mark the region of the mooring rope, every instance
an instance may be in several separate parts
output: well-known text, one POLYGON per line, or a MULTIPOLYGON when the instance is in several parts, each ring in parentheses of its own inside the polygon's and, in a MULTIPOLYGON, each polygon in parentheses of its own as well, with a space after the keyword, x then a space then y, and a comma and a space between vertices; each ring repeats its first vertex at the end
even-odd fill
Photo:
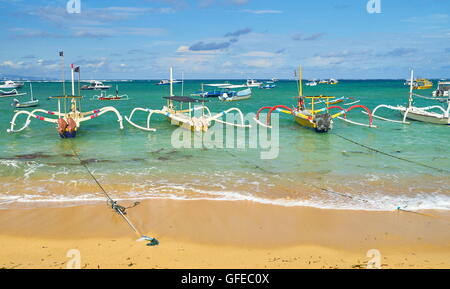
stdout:
POLYGON ((450 173, 450 171, 445 169, 435 167, 419 162, 390 154, 379 150, 364 144, 355 141, 341 135, 334 133, 330 133, 345 140, 349 142, 367 149, 374 152, 393 158, 410 163, 420 166, 435 170, 437 171, 446 173, 450 173))
MULTIPOLYGON (((353 196, 343 193, 338 192, 328 189, 320 187, 314 184, 310 184, 305 182, 302 182, 304 185, 313 187, 317 189, 333 195, 335 195, 346 198, 359 201, 366 203, 370 203, 371 202, 367 199, 362 198, 357 196, 353 196)), ((396 211, 401 212, 410 213, 426 217, 429 217, 443 220, 443 218, 441 217, 429 214, 422 213, 414 211, 403 209, 399 206, 396 209, 396 211)), ((249 161, 242 158, 238 158, 237 156, 232 153, 228 151, 226 151, 227 153, 233 157, 245 162, 253 166, 261 171, 265 173, 274 174, 276 174, 275 173, 261 167, 249 161)), ((334 134, 338 136, 340 135, 334 134)))
MULTIPOLYGON (((112 198, 107 192, 86 164, 87 163, 83 162, 73 147, 71 148, 74 154, 80 163, 86 170, 91 177, 107 198, 110 205, 112 209, 116 211, 124 220, 128 225, 136 234, 140 239, 138 240, 145 240, 151 242, 146 245, 151 246, 159 245, 159 241, 157 239, 143 235, 129 219, 126 215, 126 211, 128 208, 121 206, 115 201, 112 198)), ((135 203, 134 206, 128 207, 130 208, 134 207, 139 203, 135 203)))

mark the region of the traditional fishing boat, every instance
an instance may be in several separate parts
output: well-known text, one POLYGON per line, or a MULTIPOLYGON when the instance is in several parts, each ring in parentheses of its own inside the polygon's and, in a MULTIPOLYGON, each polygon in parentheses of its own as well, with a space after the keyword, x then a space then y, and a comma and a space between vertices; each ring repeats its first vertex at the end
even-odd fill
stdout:
POLYGON ((379 105, 373 109, 372 115, 374 118, 390 122, 409 124, 406 120, 408 119, 418 121, 429 123, 446 125, 450 125, 450 119, 449 115, 450 109, 450 99, 448 98, 429 97, 420 95, 413 92, 414 88, 414 71, 411 69, 410 91, 409 93, 408 104, 405 106, 400 105, 396 106, 387 105, 383 104, 379 105), (403 117, 401 121, 387 118, 376 115, 376 113, 380 108, 385 108, 391 110, 400 112, 403 117), (446 108, 441 105, 435 105, 424 107, 417 107, 413 105, 414 101, 414 97, 436 101, 437 100, 443 103, 448 103, 446 108))
POLYGON ((329 106, 329 102, 336 97, 326 96, 303 96, 302 79, 302 71, 300 67, 299 76, 300 74, 299 85, 299 96, 297 97, 297 106, 290 108, 284 105, 277 105, 273 107, 264 107, 259 110, 256 115, 255 120, 261 126, 272 128, 271 123, 271 115, 274 111, 288 114, 294 116, 294 120, 300 125, 307 128, 313 129, 317 132, 323 133, 330 131, 333 127, 333 120, 336 118, 355 125, 370 127, 375 127, 372 123, 371 111, 367 107, 360 105, 354 105, 347 109, 345 109, 339 106, 329 106), (364 124, 347 119, 347 114, 351 111, 357 108, 363 109, 369 113, 369 124, 364 124), (263 123, 260 119, 260 115, 264 110, 269 110, 267 117, 266 123, 263 123), (334 109, 341 110, 337 113, 333 114, 329 113, 334 109), (317 109, 319 103, 325 104, 325 107, 317 109))
MULTIPOLYGON (((161 110, 156 110, 145 108, 134 108, 129 117, 125 116, 126 121, 135 127, 142 130, 152 132, 157 130, 151 127, 150 121, 152 116, 155 114, 164 116, 173 124, 195 132, 206 132, 211 126, 213 122, 216 122, 231 126, 245 128, 252 127, 245 124, 243 113, 237 108, 231 108, 216 114, 212 114, 209 108, 205 104, 205 99, 196 99, 191 97, 181 96, 175 96, 173 93, 173 86, 171 83, 170 88, 170 96, 164 98, 168 102, 161 110), (148 113, 146 127, 139 125, 132 121, 134 114, 139 111, 148 113), (239 116, 240 123, 229 123, 221 120, 222 117, 235 111, 239 116), (198 106, 193 106, 193 104, 198 104, 198 106)), ((170 70, 170 82, 172 82, 173 77, 172 68, 170 70)))
POLYGON ((224 88, 223 90, 222 87, 226 87, 232 85, 229 83, 218 83, 216 84, 202 84, 202 88, 201 91, 198 91, 192 94, 191 95, 191 96, 196 97, 208 98, 212 98, 221 96, 224 92, 224 88), (205 86, 208 87, 213 87, 214 89, 207 91, 205 91, 205 86))
POLYGON ((16 90, 18 89, 14 89, 10 91, 6 91, 0 90, 0 98, 12 97, 16 97, 28 94, 26 93, 20 93, 16 90))
POLYGON ((219 97, 219 100, 227 102, 234 101, 245 100, 251 98, 252 94, 252 92, 251 88, 247 88, 243 90, 239 91, 234 90, 240 88, 242 88, 246 86, 238 85, 230 85, 222 88, 225 90, 219 97))
POLYGON ((343 104, 347 106, 355 104, 360 102, 360 100, 358 100, 352 97, 335 97, 328 100, 321 100, 317 102, 318 104, 323 103, 324 103, 328 105, 332 105, 342 103, 346 101, 350 101, 343 104))
POLYGON ((39 105, 39 100, 34 98, 33 93, 32 85, 30 82, 30 89, 31 99, 28 101, 22 102, 18 101, 20 100, 14 99, 11 105, 15 108, 26 108, 35 107, 39 105))
POLYGON ((18 89, 24 86, 24 83, 20 82, 16 82, 8 80, 9 81, 5 81, 4 84, 0 85, 0 89, 18 89))
POLYGON ((94 80, 93 80, 91 81, 90 81, 89 85, 85 85, 81 87, 81 90, 107 90, 111 88, 113 86, 108 85, 104 85, 102 82, 94 80))
POLYGON ((277 87, 278 86, 272 83, 274 82, 268 83, 270 82, 266 82, 266 83, 262 85, 258 88, 263 89, 269 90, 267 89, 273 89, 277 87))
POLYGON ((116 87, 116 94, 114 95, 107 95, 105 91, 101 91, 101 94, 99 95, 94 95, 92 99, 94 100, 107 101, 114 101, 125 100, 129 100, 129 96, 127 94, 119 95, 119 90, 117 85, 116 87))
MULTIPOLYGON (((76 69, 72 63, 71 67, 72 77, 72 95, 66 95, 64 81, 63 84, 63 95, 50 97, 48 99, 56 99, 58 102, 58 111, 51 111, 39 109, 35 109, 31 111, 19 111, 13 116, 10 127, 6 132, 13 133, 21 132, 30 126, 31 119, 37 119, 46 122, 52 123, 57 125, 57 131, 61 138, 75 138, 82 122, 88 121, 96 118, 108 112, 114 113, 117 117, 121 129, 123 129, 123 119, 119 112, 113 107, 106 107, 86 112, 81 112, 81 102, 82 96, 76 96, 75 93, 74 72, 79 72, 80 68, 76 66, 76 69), (20 129, 15 129, 15 122, 20 115, 26 115, 27 117, 24 125, 20 129), (49 116, 47 117, 40 115, 45 114, 49 116), (56 116, 56 118, 50 117, 51 116, 56 116)), ((62 51, 59 55, 63 57, 62 51)))

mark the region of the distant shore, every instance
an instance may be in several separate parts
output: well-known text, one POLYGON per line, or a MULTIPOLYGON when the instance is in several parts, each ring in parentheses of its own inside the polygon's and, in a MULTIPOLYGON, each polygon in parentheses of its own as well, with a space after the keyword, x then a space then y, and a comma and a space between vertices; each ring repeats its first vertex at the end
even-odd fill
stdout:
POLYGON ((367 257, 368 250, 376 249, 380 254, 380 268, 450 268, 450 232, 449 227, 450 211, 428 211, 421 214, 402 212, 384 212, 325 210, 302 207, 285 207, 259 204, 245 201, 197 201, 149 200, 128 211, 128 216, 143 233, 157 238, 161 245, 154 247, 147 247, 144 242, 136 242, 136 237, 122 219, 104 204, 59 208, 14 209, 0 210, 0 268, 65 268, 70 258, 66 257, 68 251, 72 249, 80 250, 82 268, 302 268, 367 268, 367 262, 374 257, 367 257))

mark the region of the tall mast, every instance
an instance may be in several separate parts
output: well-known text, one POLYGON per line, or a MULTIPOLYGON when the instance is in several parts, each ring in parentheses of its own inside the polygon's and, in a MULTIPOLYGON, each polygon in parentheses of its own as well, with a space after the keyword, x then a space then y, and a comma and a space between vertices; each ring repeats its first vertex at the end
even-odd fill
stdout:
POLYGON ((300 65, 299 70, 299 96, 303 96, 302 83, 302 68, 300 65))
POLYGON ((409 96, 408 107, 412 107, 413 97, 413 88, 414 76, 414 72, 412 68, 411 72, 410 87, 410 92, 409 96))
POLYGON ((174 96, 173 93, 173 69, 171 66, 170 71, 170 96, 174 96))
POLYGON ((64 53, 62 50, 60 53, 61 60, 61 64, 62 80, 63 92, 63 96, 67 95, 66 94, 65 83, 65 74, 64 65, 65 67, 64 58, 64 53))

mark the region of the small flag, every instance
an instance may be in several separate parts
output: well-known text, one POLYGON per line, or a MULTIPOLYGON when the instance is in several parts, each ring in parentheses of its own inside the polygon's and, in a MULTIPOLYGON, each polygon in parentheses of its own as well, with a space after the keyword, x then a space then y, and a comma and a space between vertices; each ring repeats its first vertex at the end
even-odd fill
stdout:
POLYGON ((59 56, 63 57, 64 56, 64 52, 62 50, 60 53, 59 51, 59 56))
POLYGON ((80 70, 80 66, 79 66, 75 68, 74 71, 74 72, 78 72, 79 74, 80 70))

